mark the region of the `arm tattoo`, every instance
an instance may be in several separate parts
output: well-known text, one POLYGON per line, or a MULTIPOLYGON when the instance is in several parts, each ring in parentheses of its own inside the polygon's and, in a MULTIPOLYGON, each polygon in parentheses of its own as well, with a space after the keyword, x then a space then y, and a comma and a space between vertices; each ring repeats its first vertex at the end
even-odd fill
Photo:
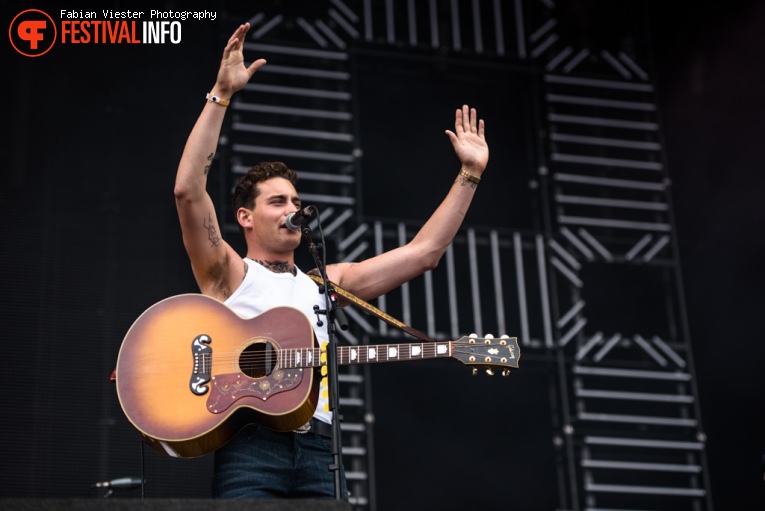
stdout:
POLYGON ((204 167, 204 175, 206 175, 208 174, 211 167, 212 161, 214 157, 214 153, 212 152, 208 155, 207 159, 210 163, 204 167))
POLYGON ((208 238, 211 242, 211 246, 216 247, 220 245, 221 239, 213 222, 210 214, 208 212, 208 219, 203 221, 203 227, 208 230, 208 238))
POLYGON ((477 188, 477 184, 473 182, 469 181, 469 180, 462 176, 458 176, 457 179, 461 186, 470 186, 470 188, 474 190, 477 188))

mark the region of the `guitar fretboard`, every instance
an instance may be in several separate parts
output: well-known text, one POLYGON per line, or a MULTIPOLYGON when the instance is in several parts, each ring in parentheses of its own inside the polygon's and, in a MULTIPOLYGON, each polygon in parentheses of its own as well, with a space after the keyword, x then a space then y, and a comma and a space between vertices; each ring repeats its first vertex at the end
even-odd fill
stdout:
MULTIPOLYGON (((343 365, 361 364, 438 358, 452 357, 452 342, 441 342, 386 344, 363 346, 341 346, 337 348, 338 364, 343 365)), ((280 350, 278 358, 281 368, 316 367, 326 364, 326 357, 322 357, 322 351, 318 348, 307 348, 303 349, 286 349, 280 350)))

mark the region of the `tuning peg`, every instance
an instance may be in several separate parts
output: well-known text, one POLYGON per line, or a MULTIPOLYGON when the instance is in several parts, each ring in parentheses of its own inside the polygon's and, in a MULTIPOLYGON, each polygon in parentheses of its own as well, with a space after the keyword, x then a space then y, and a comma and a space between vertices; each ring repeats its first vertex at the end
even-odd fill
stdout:
POLYGON ((487 334, 486 334, 484 338, 484 343, 487 345, 491 345, 494 338, 493 334, 489 334, 491 333, 487 334))
POLYGON ((510 374, 510 370, 508 369, 504 369, 502 372, 502 376, 504 377, 508 377, 510 374))
POLYGON ((478 337, 476 333, 473 333, 468 336, 470 340, 467 342, 470 344, 475 344, 475 341, 477 338, 478 337))
POLYGON ((472 369, 472 376, 476 376, 478 373, 478 369, 474 367, 472 369))
POLYGON ((486 369, 486 374, 490 376, 493 376, 495 374, 493 369, 490 367, 486 369))

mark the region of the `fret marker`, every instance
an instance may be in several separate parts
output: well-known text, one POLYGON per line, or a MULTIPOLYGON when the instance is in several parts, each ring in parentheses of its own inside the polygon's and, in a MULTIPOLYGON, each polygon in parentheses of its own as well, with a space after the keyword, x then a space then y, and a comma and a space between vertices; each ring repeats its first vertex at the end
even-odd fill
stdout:
POLYGON ((414 356, 419 356, 421 353, 421 348, 418 346, 412 346, 411 349, 411 355, 414 356))
POLYGON ((390 347, 388 350, 388 358, 397 358, 397 348, 394 347, 390 347))
POLYGON ((296 364, 294 365, 299 366, 301 363, 301 353, 300 351, 296 351, 296 356, 295 360, 296 364))
POLYGON ((312 365, 313 355, 313 350, 309 350, 307 353, 307 365, 310 366, 312 365))
POLYGON ((351 349, 350 351, 351 357, 350 355, 350 360, 353 361, 357 360, 357 350, 355 349, 351 349))
POLYGON ((438 354, 440 355, 447 354, 447 345, 445 344, 438 344, 436 349, 438 354))
POLYGON ((376 349, 374 348, 369 348, 368 353, 368 357, 370 360, 376 358, 376 349))

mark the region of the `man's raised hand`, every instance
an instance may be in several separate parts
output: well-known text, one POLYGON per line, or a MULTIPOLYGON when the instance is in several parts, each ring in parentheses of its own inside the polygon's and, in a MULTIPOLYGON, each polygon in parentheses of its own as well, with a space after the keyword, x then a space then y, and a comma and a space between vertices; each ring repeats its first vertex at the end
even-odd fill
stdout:
POLYGON ((249 23, 245 23, 237 28, 228 41, 223 53, 222 59, 216 82, 215 90, 216 94, 227 99, 236 92, 242 89, 258 69, 267 63, 265 59, 259 59, 254 62, 248 67, 244 66, 243 47, 245 37, 250 27, 249 23))
POLYGON ((467 105, 463 105, 462 109, 457 109, 455 116, 455 131, 445 130, 464 169, 478 178, 484 170, 488 162, 489 152, 484 133, 485 129, 484 120, 479 120, 475 108, 470 109, 467 105))

